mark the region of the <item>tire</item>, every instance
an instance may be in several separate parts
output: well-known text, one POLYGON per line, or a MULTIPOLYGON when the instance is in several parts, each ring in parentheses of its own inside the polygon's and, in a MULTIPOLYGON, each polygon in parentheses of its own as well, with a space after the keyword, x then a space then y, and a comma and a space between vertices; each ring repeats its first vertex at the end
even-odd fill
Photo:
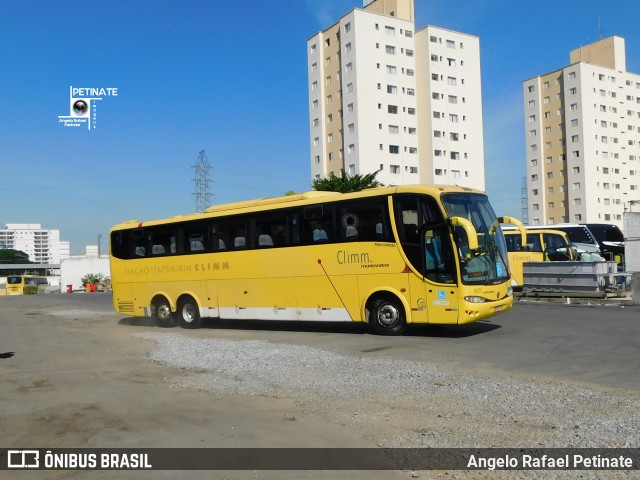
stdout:
POLYGON ((178 317, 181 328, 194 329, 201 327, 201 319, 198 306, 194 300, 189 297, 180 301, 178 307, 178 317))
POLYGON ((163 296, 154 300, 152 304, 152 318, 154 318, 157 326, 164 328, 168 328, 176 326, 175 315, 171 312, 171 308, 169 303, 163 296))
POLYGON ((390 296, 386 296, 377 298, 372 302, 369 315, 369 322, 376 334, 385 335, 401 335, 406 330, 406 318, 404 308, 402 304, 396 297, 390 296))

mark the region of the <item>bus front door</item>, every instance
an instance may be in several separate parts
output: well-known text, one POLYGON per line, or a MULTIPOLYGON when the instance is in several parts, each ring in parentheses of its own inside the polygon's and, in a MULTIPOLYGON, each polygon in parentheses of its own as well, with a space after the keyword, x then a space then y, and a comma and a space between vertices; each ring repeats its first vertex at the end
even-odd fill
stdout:
POLYGON ((436 324, 458 324, 458 309, 459 291, 457 285, 457 277, 456 260, 453 251, 449 229, 443 225, 425 228, 423 234, 426 299, 426 303, 428 322, 436 324))

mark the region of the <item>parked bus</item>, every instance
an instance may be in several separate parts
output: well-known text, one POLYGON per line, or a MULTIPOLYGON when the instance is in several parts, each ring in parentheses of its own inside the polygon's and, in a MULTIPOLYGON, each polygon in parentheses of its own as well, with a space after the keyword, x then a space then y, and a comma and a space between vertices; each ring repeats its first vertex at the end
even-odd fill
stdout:
POLYGON ((6 295, 38 294, 39 287, 48 285, 48 281, 46 277, 31 275, 12 275, 7 277, 6 286, 6 295))
POLYGON ((522 288, 524 281, 524 263, 529 262, 558 261, 568 261, 577 260, 575 250, 572 246, 566 233, 558 230, 546 229, 531 230, 525 226, 526 241, 523 245, 521 230, 503 228, 507 245, 508 254, 514 288, 522 288))
POLYGON ((114 307, 118 314, 153 317, 159 326, 199 327, 203 318, 369 322, 379 334, 400 334, 409 323, 466 324, 509 310, 513 302, 505 239, 487 196, 481 192, 454 186, 404 186, 376 188, 349 194, 316 191, 295 195, 214 206, 201 213, 148 222, 129 221, 113 227, 110 233, 110 261, 114 307))
POLYGON ((619 267, 624 267, 625 242, 623 234, 619 227, 613 224, 589 223, 583 225, 587 227, 599 245, 600 252, 605 259, 615 261, 619 267))

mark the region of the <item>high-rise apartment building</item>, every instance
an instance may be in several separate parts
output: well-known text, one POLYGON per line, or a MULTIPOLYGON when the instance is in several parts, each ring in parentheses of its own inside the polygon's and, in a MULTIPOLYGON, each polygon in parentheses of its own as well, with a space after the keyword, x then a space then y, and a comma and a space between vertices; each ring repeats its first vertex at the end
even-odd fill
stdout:
POLYGON ((526 80, 523 85, 524 95, 528 206, 529 223, 533 225, 564 223, 612 223, 621 227, 623 214, 630 201, 639 201, 640 149, 640 75, 626 71, 624 38, 613 36, 571 51, 569 65, 561 69, 526 80))
POLYGON ((415 31, 413 0, 375 0, 345 14, 332 26, 308 39, 311 178, 321 178, 344 169, 349 174, 366 174, 380 171, 376 179, 387 185, 423 183, 451 183, 485 190, 479 43, 478 37, 430 26, 415 31))
POLYGON ((41 264, 59 264, 61 260, 70 256, 69 246, 69 242, 60 240, 60 232, 56 229, 43 229, 40 224, 7 224, 4 229, 0 229, 0 249, 13 249, 25 252, 29 256, 29 260, 41 264))

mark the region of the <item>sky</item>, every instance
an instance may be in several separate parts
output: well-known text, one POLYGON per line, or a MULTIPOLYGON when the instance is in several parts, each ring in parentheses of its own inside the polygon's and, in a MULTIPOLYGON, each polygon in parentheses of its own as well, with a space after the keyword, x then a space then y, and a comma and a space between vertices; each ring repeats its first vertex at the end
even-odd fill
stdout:
MULTIPOLYGON (((59 229, 63 240, 71 241, 71 254, 81 253, 86 244, 97 245, 100 234, 104 252, 110 227, 125 220, 149 220, 196 212, 194 169, 200 151, 205 150, 211 169, 212 204, 217 204, 311 190, 306 40, 332 24, 353 8, 362 8, 362 0, 239 0, 233 1, 201 0, 87 0, 82 2, 37 0, 0 0, 0 229, 7 223, 40 223, 44 228, 59 229), (117 88, 117 94, 95 102, 95 129, 65 127, 57 117, 70 115, 70 87, 117 88)), ((626 38, 627 70, 640 74, 640 2, 633 0, 610 2, 590 0, 415 0, 416 28, 433 25, 480 37, 482 82, 486 188, 497 214, 521 217, 521 187, 525 171, 525 158, 522 81, 567 65, 571 50, 614 34, 626 38)))

